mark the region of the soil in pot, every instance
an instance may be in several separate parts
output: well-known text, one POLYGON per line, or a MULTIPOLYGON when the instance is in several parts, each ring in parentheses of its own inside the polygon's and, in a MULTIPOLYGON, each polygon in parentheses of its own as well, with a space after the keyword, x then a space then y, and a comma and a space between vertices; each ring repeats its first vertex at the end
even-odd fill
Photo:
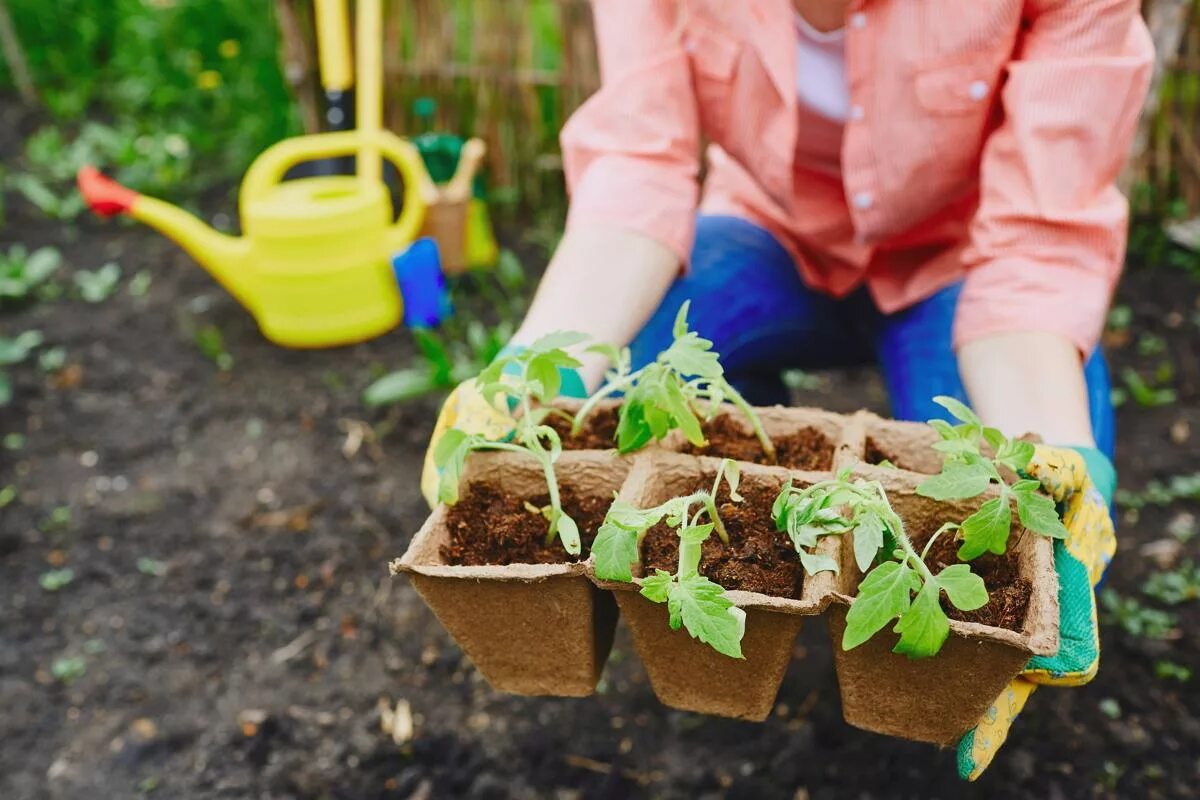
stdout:
POLYGON ((617 406, 600 407, 589 413, 583 427, 577 435, 571 435, 571 422, 562 416, 554 414, 547 417, 546 424, 552 428, 559 434, 564 450, 608 450, 616 447, 616 433, 619 419, 617 406))
MULTIPOLYGON (((771 509, 779 489, 757 484, 741 486, 742 502, 735 503, 729 500, 727 486, 723 483, 717 497, 718 512, 728 531, 730 542, 725 545, 715 533, 703 544, 700 573, 728 590, 741 590, 790 599, 799 599, 803 580, 802 566, 786 533, 775 531, 771 509)), ((678 565, 678 534, 664 523, 659 523, 648 532, 642 546, 642 561, 648 575, 658 568, 672 573, 678 565)), ((711 477, 694 489, 711 489, 711 477)))
POLYGON ((461 566, 567 563, 586 560, 592 541, 611 503, 610 499, 600 496, 577 495, 567 486, 559 486, 563 509, 577 522, 583 547, 579 557, 568 554, 557 539, 549 545, 545 543, 548 522, 538 509, 550 504, 548 494, 526 497, 510 495, 489 483, 474 484, 446 513, 445 522, 449 532, 449 540, 439 552, 448 565, 461 566))
MULTIPOLYGON (((1001 555, 988 553, 969 562, 972 571, 983 579, 990 599, 986 605, 973 611, 962 611, 953 607, 943 593, 940 603, 950 619, 1002 628, 1018 632, 1022 630, 1026 617, 1032 592, 1032 582, 1020 576, 1014 537, 1007 552, 1001 555)), ((935 574, 950 565, 962 563, 956 553, 962 543, 949 533, 944 533, 934 543, 926 557, 926 563, 935 574)), ((917 549, 922 550, 929 538, 941 523, 921 521, 910 534, 917 549)))
MULTIPOLYGON (((1024 624, 1032 592, 1032 583, 1019 575, 1018 556, 1012 549, 1002 555, 986 554, 969 562, 972 571, 983 579, 988 591, 989 603, 974 611, 962 611, 953 607, 943 594, 942 607, 950 618, 1020 632, 1024 624)), ((956 554, 961 542, 944 533, 934 544, 926 557, 926 562, 934 574, 953 564, 961 563, 956 554)), ((914 537, 915 545, 921 550, 933 531, 924 531, 914 537)))
MULTIPOLYGON (((748 432, 736 418, 729 414, 720 414, 704 426, 704 433, 708 441, 708 446, 700 447, 688 444, 683 451, 691 454, 723 457, 763 464, 769 463, 764 454, 761 444, 752 432, 748 432)), ((772 437, 777 456, 777 465, 793 469, 820 471, 831 470, 835 446, 827 436, 815 428, 805 427, 785 435, 772 437)))

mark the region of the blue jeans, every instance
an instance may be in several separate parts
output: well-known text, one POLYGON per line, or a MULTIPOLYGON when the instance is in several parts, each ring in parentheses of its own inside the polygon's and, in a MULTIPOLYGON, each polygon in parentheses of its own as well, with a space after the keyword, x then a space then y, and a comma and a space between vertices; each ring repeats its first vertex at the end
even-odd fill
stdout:
MULTIPOLYGON (((840 300, 805 287, 788 252, 765 230, 737 216, 699 216, 690 271, 671 287, 657 311, 631 344, 634 368, 653 360, 672 340, 672 323, 680 305, 690 299, 689 325, 702 336, 713 341, 731 381, 757 405, 786 401, 787 394, 779 373, 785 369, 822 369, 878 362, 882 370, 895 419, 924 421, 948 416, 931 398, 941 394, 967 401, 951 342, 951 327, 962 284, 951 285, 908 309, 889 315, 879 311, 863 288, 840 300)), ((1098 349, 1085 364, 1092 423, 1098 449, 1112 458, 1114 442, 1114 418, 1107 365, 1098 349)))

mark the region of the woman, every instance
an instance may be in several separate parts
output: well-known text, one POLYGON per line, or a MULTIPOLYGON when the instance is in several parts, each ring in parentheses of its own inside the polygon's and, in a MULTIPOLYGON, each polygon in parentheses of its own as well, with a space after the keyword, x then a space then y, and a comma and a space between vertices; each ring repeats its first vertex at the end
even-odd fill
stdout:
MULTIPOLYGON (((1115 185, 1149 81, 1152 49, 1135 0, 597 0, 593 4, 603 86, 571 119, 561 135, 571 202, 568 227, 512 346, 521 346, 550 331, 568 329, 632 349, 636 366, 652 358, 669 342, 671 322, 682 300, 691 299, 691 327, 713 341, 732 379, 760 402, 775 400, 783 367, 826 367, 877 358, 884 372, 895 417, 924 420, 943 413, 929 399, 942 393, 968 401, 985 422, 1010 433, 1035 432, 1048 442, 1079 447, 1094 481, 1111 494, 1113 443, 1113 424, 1106 368, 1096 345, 1123 259, 1128 207, 1115 185), (710 142, 702 184, 699 157, 702 141, 710 142)), ((596 389, 606 367, 600 356, 586 355, 580 374, 584 390, 596 389)), ((967 743, 965 774, 978 774, 992 756, 967 743)), ((449 401, 443 423, 452 419, 469 385, 449 401)), ((1009 710, 1018 711, 1028 691, 1017 691, 1009 710)), ((1083 468, 1071 488, 1083 495, 1083 468)), ((980 738, 1002 742, 1004 729, 980 738)), ((1094 660, 1073 672, 1094 673, 1094 660)))

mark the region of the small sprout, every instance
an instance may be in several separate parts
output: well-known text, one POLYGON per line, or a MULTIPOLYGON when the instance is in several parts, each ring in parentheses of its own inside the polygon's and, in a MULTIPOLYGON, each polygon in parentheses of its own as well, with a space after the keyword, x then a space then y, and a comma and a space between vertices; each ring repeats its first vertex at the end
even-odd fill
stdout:
POLYGON ((127 289, 130 296, 137 298, 144 297, 148 292, 152 282, 153 276, 148 270, 143 269, 137 272, 128 284, 127 289))
POLYGON ((233 357, 226 351, 223 336, 219 328, 213 324, 206 324, 197 330, 194 337, 197 345, 203 354, 212 361, 222 371, 227 371, 231 369, 234 363, 233 357))
POLYGON ((16 487, 10 484, 0 487, 0 508, 8 507, 17 497, 17 492, 16 487))
POLYGON ((686 317, 690 303, 686 302, 680 307, 674 326, 674 341, 656 360, 633 372, 628 347, 620 350, 607 345, 596 345, 588 349, 606 356, 614 365, 604 386, 587 400, 576 415, 572 430, 573 435, 580 432, 587 417, 601 400, 620 391, 625 395, 620 407, 617 431, 617 448, 623 454, 639 449, 653 440, 661 440, 672 430, 679 429, 694 446, 706 445, 698 409, 699 401, 708 401, 706 419, 710 419, 717 413, 722 402, 728 400, 740 411, 752 428, 769 462, 774 464, 776 457, 775 448, 753 408, 725 378, 718 354, 712 350, 713 343, 688 330, 686 317))
POLYGON ((1130 636, 1155 640, 1162 640, 1174 638, 1178 635, 1178 619, 1176 615, 1159 609, 1145 607, 1135 599, 1120 596, 1113 589, 1106 589, 1101 593, 1102 621, 1111 624, 1117 624, 1130 636))
POLYGON ((933 420, 929 423, 943 438, 933 448, 946 455, 942 471, 924 481, 916 490, 923 496, 940 501, 969 499, 984 493, 994 484, 999 487, 999 496, 986 501, 961 523, 962 545, 958 553, 960 560, 970 561, 987 552, 1002 554, 1006 551, 1012 523, 1012 506, 1015 502, 1020 523, 1033 532, 1055 538, 1065 538, 1066 532, 1053 501, 1039 491, 1041 485, 1037 480, 1019 479, 1010 485, 1001 474, 1001 467, 1019 473, 1026 469, 1034 454, 1034 446, 1029 442, 1005 437, 999 430, 984 426, 976 415, 960 402, 948 397, 935 397, 935 402, 947 409, 961 423, 953 426, 942 420, 933 420), (989 458, 980 452, 986 443, 994 454, 989 458))
POLYGON ((167 566, 162 562, 149 557, 139 557, 137 560, 137 568, 140 573, 155 577, 160 577, 166 574, 167 570, 167 566))
POLYGON ((1200 565, 1187 559, 1174 570, 1154 572, 1147 579, 1141 588, 1144 594, 1166 605, 1177 605, 1190 601, 1200 599, 1200 565))
POLYGON ((1174 680, 1181 683, 1185 683, 1191 680, 1193 673, 1191 668, 1166 660, 1160 660, 1155 663, 1154 667, 1156 677, 1165 680, 1174 680))
POLYGON ((102 302, 109 298, 116 289, 121 277, 121 268, 116 263, 110 262, 94 271, 78 270, 74 276, 74 284, 80 296, 85 302, 94 304, 102 302))
POLYGON ((732 658, 742 658, 741 643, 745 630, 745 612, 734 605, 720 585, 699 574, 703 543, 715 531, 724 543, 730 540, 716 508, 716 496, 723 480, 727 484, 731 500, 738 502, 741 498, 737 491, 740 475, 735 462, 725 458, 718 469, 712 488, 673 498, 651 509, 638 509, 618 499, 614 502, 601 525, 592 549, 597 577, 603 580, 634 582, 631 566, 640 561, 640 547, 649 530, 663 518, 679 535, 677 570, 673 574, 660 569, 638 580, 642 595, 653 602, 667 605, 669 626, 674 630, 685 628, 693 638, 732 658))
POLYGON ((25 447, 26 441, 25 435, 17 432, 13 432, 3 436, 3 446, 5 450, 13 451, 17 451, 21 450, 25 447))
POLYGON ((65 365, 66 357, 66 351, 64 347, 59 346, 42 350, 38 356, 38 366, 41 371, 45 373, 57 372, 65 365))
POLYGON ((55 592, 63 588, 72 582, 75 576, 73 570, 68 568, 50 570, 42 574, 39 578, 39 584, 44 591, 55 592))
POLYGON ((1110 697, 1100 699, 1098 706, 1100 711, 1107 717, 1113 720, 1120 719, 1122 715, 1122 711, 1118 701, 1110 697))
POLYGON ((72 684, 86 673, 87 664, 84 658, 80 656, 66 657, 56 657, 51 665, 51 675, 57 680, 67 685, 72 684))
MULTIPOLYGON (((1170 386, 1152 385, 1145 380, 1137 371, 1130 367, 1126 367, 1120 374, 1122 380, 1125 384, 1125 391, 1140 407, 1153 408, 1172 404, 1177 400, 1176 390, 1170 386)), ((1170 377, 1161 374, 1155 376, 1155 384, 1169 383, 1170 377)))
POLYGON ((7 301, 21 301, 31 297, 36 289, 45 284, 61 265, 62 259, 59 251, 51 247, 42 247, 30 253, 24 246, 17 244, 10 247, 7 253, 0 253, 0 303, 7 301))
POLYGON ((54 508, 41 525, 41 529, 45 532, 62 531, 69 527, 71 520, 71 511, 69 506, 59 506, 54 508))

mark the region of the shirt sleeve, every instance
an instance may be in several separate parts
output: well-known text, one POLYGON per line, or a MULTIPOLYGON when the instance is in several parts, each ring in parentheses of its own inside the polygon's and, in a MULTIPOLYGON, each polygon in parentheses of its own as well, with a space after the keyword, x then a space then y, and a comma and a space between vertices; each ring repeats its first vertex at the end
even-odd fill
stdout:
POLYGON ((1027 4, 1027 29, 1001 92, 1003 120, 987 141, 982 154, 980 207, 971 227, 971 244, 965 255, 967 274, 954 324, 954 345, 999 333, 1039 331, 1063 335, 1087 355, 1096 346, 1124 257, 1129 205, 1114 184, 1128 152, 1150 80, 1154 51, 1135 0, 1044 0, 1027 4))
POLYGON ((694 219, 699 190, 698 181, 700 136, 697 106, 680 25, 679 0, 592 0, 602 82, 601 89, 573 114, 561 133, 564 169, 571 198, 567 228, 604 223, 649 236, 670 248, 685 263, 688 257, 694 232, 694 219))

